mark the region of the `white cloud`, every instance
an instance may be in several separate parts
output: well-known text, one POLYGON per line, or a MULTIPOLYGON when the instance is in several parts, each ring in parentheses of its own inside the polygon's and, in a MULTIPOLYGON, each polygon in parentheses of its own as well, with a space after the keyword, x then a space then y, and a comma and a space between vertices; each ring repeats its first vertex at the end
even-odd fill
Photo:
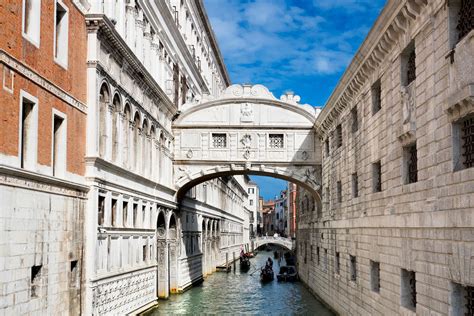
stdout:
MULTIPOLYGON (((293 4, 292 0, 248 0, 243 2, 235 0, 205 0, 207 10, 225 60, 230 70, 233 82, 241 82, 262 83, 268 85, 272 89, 295 89, 298 87, 282 87, 283 83, 290 76, 332 75, 342 71, 350 61, 355 50, 352 43, 354 39, 359 39, 367 34, 368 26, 363 26, 347 31, 339 33, 333 27, 337 22, 321 16, 314 16, 315 12, 308 12, 306 8, 299 7, 293 4)), ((317 7, 327 9, 340 6, 358 6, 371 0, 326 0, 314 2, 317 7)))

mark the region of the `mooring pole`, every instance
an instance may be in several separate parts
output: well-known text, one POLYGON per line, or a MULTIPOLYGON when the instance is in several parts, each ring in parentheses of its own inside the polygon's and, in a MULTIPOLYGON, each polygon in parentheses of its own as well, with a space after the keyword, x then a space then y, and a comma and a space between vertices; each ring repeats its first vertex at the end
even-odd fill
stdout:
POLYGON ((235 252, 233 252, 233 261, 234 271, 235 273, 236 265, 235 252))

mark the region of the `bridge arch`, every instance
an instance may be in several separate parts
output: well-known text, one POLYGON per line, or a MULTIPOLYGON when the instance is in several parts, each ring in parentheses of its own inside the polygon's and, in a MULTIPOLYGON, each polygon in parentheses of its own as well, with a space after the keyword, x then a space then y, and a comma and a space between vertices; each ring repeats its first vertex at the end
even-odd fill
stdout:
POLYGON ((182 111, 173 124, 173 131, 175 139, 174 154, 174 180, 178 200, 193 186, 217 177, 241 174, 262 175, 280 178, 301 185, 320 200, 321 166, 321 141, 314 128, 314 122, 320 110, 306 104, 299 104, 299 97, 291 93, 287 93, 278 100, 267 88, 261 85, 232 85, 226 89, 219 98, 212 100, 205 99, 198 103, 183 105, 182 111))
POLYGON ((267 237, 263 236, 265 237, 258 237, 252 240, 254 248, 255 249, 265 245, 271 245, 269 244, 277 245, 289 251, 294 251, 295 249, 295 245, 294 241, 289 238, 279 237, 267 237))

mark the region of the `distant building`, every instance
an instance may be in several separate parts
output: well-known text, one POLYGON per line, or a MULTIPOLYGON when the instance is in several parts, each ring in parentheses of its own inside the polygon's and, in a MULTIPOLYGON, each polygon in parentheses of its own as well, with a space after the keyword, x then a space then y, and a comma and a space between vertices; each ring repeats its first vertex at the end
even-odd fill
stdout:
POLYGON ((272 235, 274 234, 275 229, 274 220, 275 206, 275 202, 274 200, 270 200, 268 201, 264 201, 262 205, 263 221, 263 234, 272 235))
POLYGON ((296 237, 296 232, 297 226, 296 228, 297 205, 296 201, 297 193, 297 185, 293 183, 289 182, 288 183, 288 196, 287 200, 288 208, 288 222, 289 232, 288 236, 291 237, 296 237))
POLYGON ((248 197, 247 201, 247 205, 246 205, 250 212, 249 225, 249 231, 250 237, 254 237, 257 232, 257 228, 258 222, 257 224, 258 213, 260 208, 259 201, 259 188, 257 184, 251 181, 248 176, 243 176, 246 180, 247 189, 248 197))
POLYGON ((288 228, 288 215, 287 190, 282 190, 279 196, 276 197, 275 202, 274 222, 275 232, 285 237, 289 233, 288 228))

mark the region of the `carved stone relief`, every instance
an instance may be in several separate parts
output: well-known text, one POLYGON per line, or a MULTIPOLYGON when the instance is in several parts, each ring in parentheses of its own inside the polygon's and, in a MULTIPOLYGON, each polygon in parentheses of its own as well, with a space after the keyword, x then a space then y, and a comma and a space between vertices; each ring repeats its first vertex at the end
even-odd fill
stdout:
POLYGON ((253 114, 253 110, 251 104, 247 103, 243 103, 241 106, 241 112, 240 121, 243 122, 253 122, 254 118, 253 114))

